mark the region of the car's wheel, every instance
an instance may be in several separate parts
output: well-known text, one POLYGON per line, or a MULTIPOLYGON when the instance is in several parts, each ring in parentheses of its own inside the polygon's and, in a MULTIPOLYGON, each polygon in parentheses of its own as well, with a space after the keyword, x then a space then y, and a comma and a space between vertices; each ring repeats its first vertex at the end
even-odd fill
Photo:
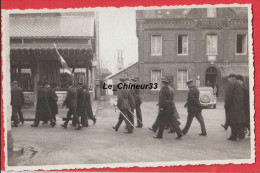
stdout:
POLYGON ((213 109, 216 109, 216 105, 213 105, 213 109))

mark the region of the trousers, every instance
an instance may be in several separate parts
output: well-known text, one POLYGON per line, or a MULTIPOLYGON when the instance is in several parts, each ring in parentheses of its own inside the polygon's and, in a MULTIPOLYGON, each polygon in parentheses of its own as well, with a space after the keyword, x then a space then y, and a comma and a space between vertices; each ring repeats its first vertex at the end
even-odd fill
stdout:
POLYGON ((20 122, 19 121, 23 122, 24 121, 23 114, 21 110, 21 106, 14 106, 13 104, 12 109, 12 115, 11 119, 13 120, 15 125, 16 125, 20 122), (19 118, 18 120, 18 116, 19 114, 19 118))
POLYGON ((197 112, 188 112, 188 115, 186 124, 183 130, 183 133, 186 134, 188 132, 194 117, 197 117, 195 118, 199 121, 201 128, 201 132, 204 134, 206 134, 206 130, 204 120, 202 116, 201 111, 197 112))

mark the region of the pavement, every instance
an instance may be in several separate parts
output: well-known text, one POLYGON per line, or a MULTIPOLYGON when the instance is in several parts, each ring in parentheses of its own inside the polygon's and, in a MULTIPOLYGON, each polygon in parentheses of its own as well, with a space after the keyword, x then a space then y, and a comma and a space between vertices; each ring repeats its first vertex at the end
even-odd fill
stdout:
MULTIPOLYGON (((216 109, 207 108, 203 110, 202 114, 204 118, 208 135, 205 137, 197 135, 201 132, 198 121, 194 119, 189 132, 180 140, 175 139, 177 135, 168 133, 164 131, 163 139, 153 139, 154 133, 148 130, 148 127, 152 125, 156 118, 158 112, 155 101, 150 102, 146 101, 142 103, 142 110, 144 127, 135 129, 133 134, 124 134, 124 122, 117 133, 111 127, 116 124, 118 117, 118 112, 115 113, 113 105, 115 99, 108 98, 99 102, 96 115, 97 121, 96 125, 92 125, 91 119, 89 122, 90 126, 78 131, 71 127, 64 129, 59 125, 63 123, 62 118, 66 116, 66 109, 59 111, 56 127, 52 128, 48 125, 41 125, 37 128, 30 127, 31 122, 25 122, 25 124, 16 128, 12 128, 12 134, 14 141, 14 146, 19 148, 24 148, 24 154, 17 157, 11 157, 8 162, 9 166, 27 166, 50 165, 83 164, 123 163, 138 162, 178 161, 215 160, 250 159, 251 155, 250 140, 248 136, 243 140, 236 141, 236 142, 227 140, 230 134, 230 128, 226 131, 219 125, 225 122, 224 106, 223 102, 219 102, 216 109)), ((185 102, 175 102, 180 115, 181 129, 186 124, 187 112, 183 106, 185 102)), ((34 113, 28 110, 24 110, 24 116, 33 117, 34 113)))

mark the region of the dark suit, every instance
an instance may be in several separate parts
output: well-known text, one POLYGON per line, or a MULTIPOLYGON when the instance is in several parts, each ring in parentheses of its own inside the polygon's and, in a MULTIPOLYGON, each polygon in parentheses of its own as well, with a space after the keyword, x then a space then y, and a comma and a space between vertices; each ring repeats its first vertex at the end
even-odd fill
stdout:
MULTIPOLYGON (((136 115, 138 119, 142 122, 143 122, 142 118, 141 107, 142 102, 140 94, 140 89, 135 89, 135 103, 136 115)), ((137 125, 138 127, 142 127, 143 124, 141 123, 137 120, 137 125)))
POLYGON ((48 92, 48 99, 49 103, 52 116, 55 121, 56 121, 56 114, 58 114, 58 104, 57 106, 58 97, 55 92, 55 91, 52 87, 48 87, 50 88, 47 88, 48 92))
POLYGON ((177 120, 173 115, 175 107, 174 107, 175 105, 173 101, 174 95, 173 90, 170 86, 166 85, 163 85, 159 93, 159 101, 158 103, 159 107, 159 111, 157 119, 158 123, 158 130, 157 137, 162 138, 163 136, 163 132, 167 123, 171 121, 171 125, 175 128, 178 135, 179 136, 183 135, 182 134, 181 130, 179 127, 177 120))
POLYGON ((118 98, 117 102, 117 106, 121 112, 126 116, 124 117, 120 112, 119 119, 119 120, 115 128, 117 131, 123 121, 124 120, 126 124, 128 132, 132 132, 133 129, 132 128, 131 124, 130 125, 129 121, 131 122, 131 113, 129 111, 134 103, 133 97, 131 95, 130 91, 125 89, 118 89, 117 92, 117 98, 118 98))
POLYGON ((21 108, 24 104, 24 95, 22 89, 20 87, 16 87, 16 86, 11 88, 11 98, 12 114, 12 118, 10 118, 14 121, 14 125, 17 125, 19 122, 18 118, 17 113, 19 114, 19 118, 22 123, 23 123, 24 119, 23 121, 23 115, 21 109, 21 108))
POLYGON ((72 113, 73 114, 73 118, 74 118, 76 125, 77 123, 79 127, 80 125, 80 124, 78 116, 76 109, 77 109, 77 92, 76 88, 71 86, 68 90, 67 95, 64 101, 63 106, 66 105, 69 109, 67 114, 67 118, 64 124, 66 127, 68 123, 71 118, 72 113))
POLYGON ((183 132, 185 135, 188 131, 190 127, 194 117, 199 121, 201 128, 202 134, 206 134, 206 130, 204 122, 204 120, 201 113, 202 113, 202 107, 200 103, 199 98, 200 93, 196 86, 192 86, 189 90, 188 97, 186 105, 187 107, 188 115, 186 125, 183 130, 183 132))

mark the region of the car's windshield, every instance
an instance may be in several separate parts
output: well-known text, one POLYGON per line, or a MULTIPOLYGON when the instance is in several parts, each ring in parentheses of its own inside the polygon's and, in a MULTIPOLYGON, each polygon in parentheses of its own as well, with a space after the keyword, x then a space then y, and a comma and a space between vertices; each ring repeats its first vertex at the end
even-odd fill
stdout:
POLYGON ((211 91, 200 91, 200 94, 211 94, 211 91))

